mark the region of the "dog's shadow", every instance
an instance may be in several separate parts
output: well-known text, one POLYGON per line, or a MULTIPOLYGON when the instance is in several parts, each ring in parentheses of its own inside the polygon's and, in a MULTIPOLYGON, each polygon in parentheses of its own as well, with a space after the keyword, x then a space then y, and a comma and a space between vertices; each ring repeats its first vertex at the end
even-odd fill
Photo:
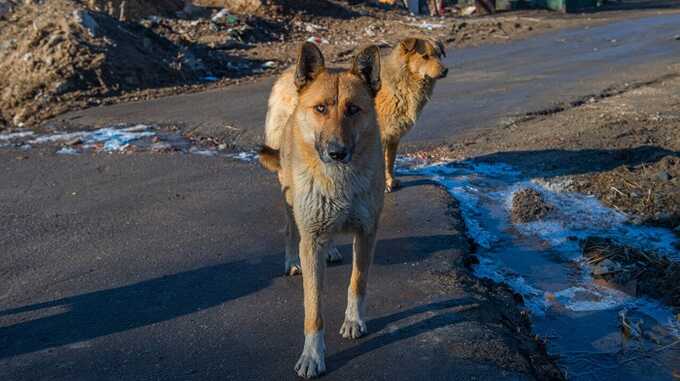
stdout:
POLYGON ((243 297, 269 286, 272 280, 280 275, 280 259, 282 255, 267 256, 257 263, 238 261, 215 265, 159 277, 123 286, 0 311, 0 317, 42 311, 55 311, 48 316, 20 322, 10 326, 0 327, 0 359, 6 358, 54 347, 75 343, 137 328, 191 314, 243 297))
POLYGON ((418 306, 371 320, 367 322, 369 332, 375 332, 351 347, 330 356, 326 359, 328 373, 338 370, 351 361, 363 355, 397 342, 405 340, 436 329, 458 324, 466 320, 464 311, 470 309, 479 307, 474 299, 465 297, 458 299, 450 299, 418 306), (438 312, 433 316, 420 320, 408 325, 394 329, 394 323, 406 319, 414 318, 418 315, 429 313, 427 316, 434 312, 438 312))

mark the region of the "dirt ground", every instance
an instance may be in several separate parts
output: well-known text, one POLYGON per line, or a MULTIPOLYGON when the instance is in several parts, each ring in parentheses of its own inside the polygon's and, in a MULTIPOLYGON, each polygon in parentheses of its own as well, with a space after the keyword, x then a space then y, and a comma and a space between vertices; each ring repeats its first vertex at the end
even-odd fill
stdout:
POLYGON ((470 158, 492 162, 505 162, 521 169, 530 176, 542 178, 549 184, 566 190, 595 195, 607 205, 633 217, 635 222, 668 227, 680 233, 680 67, 674 67, 672 73, 655 81, 638 84, 626 84, 566 105, 509 120, 502 127, 471 134, 458 143, 414 155, 455 160, 470 158))
POLYGON ((546 202, 541 194, 535 190, 529 188, 525 188, 516 192, 513 196, 512 201, 511 216, 513 223, 525 223, 541 219, 549 213, 554 208, 546 202))
POLYGON ((110 1, 48 0, 27 5, 15 5, 13 11, 0 20, 0 127, 31 126, 66 111, 104 104, 111 104, 227 86, 278 72, 292 62, 298 45, 311 38, 322 46, 328 60, 334 63, 349 61, 357 47, 371 42, 386 47, 407 36, 415 35, 440 39, 452 48, 521 38, 555 28, 595 23, 622 15, 608 13, 577 15, 565 15, 543 11, 519 11, 481 17, 462 17, 450 12, 446 17, 413 17, 403 9, 364 4, 354 5, 338 1, 293 2, 296 6, 262 7, 252 14, 220 13, 218 8, 194 7, 187 11, 179 0, 126 2, 110 1), (122 3, 134 4, 124 9, 122 3))

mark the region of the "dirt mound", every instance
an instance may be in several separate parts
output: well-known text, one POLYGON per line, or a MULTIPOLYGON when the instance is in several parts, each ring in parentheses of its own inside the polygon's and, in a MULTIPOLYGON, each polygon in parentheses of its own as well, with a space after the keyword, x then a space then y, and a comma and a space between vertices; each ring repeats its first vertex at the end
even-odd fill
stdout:
POLYGON ((540 193, 533 189, 525 188, 514 193, 512 201, 511 218, 514 223, 526 223, 538 220, 544 217, 553 209, 552 205, 548 204, 540 193))
POLYGON ((610 240, 597 237, 590 237, 582 242, 583 254, 591 268, 593 275, 608 282, 612 283, 625 292, 635 296, 648 296, 659 299, 671 306, 680 307, 680 263, 674 262, 665 257, 649 252, 620 245, 610 240))
POLYGON ((40 4, 20 6, 7 21, 0 21, 0 119, 4 119, 4 124, 29 125, 70 108, 99 104, 99 98, 139 89, 168 86, 180 83, 200 82, 202 78, 216 75, 209 68, 216 68, 223 73, 232 70, 223 64, 230 59, 222 52, 213 52, 200 45, 178 44, 165 38, 140 24, 122 22, 106 13, 91 11, 77 2, 65 0, 49 0, 40 4))

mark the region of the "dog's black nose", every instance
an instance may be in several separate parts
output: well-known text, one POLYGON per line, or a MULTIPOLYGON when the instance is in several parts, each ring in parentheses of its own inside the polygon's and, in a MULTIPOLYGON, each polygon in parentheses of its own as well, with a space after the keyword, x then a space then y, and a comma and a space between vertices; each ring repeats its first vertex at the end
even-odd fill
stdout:
POLYGON ((330 158, 336 161, 343 161, 348 155, 348 151, 346 146, 342 144, 333 141, 328 143, 327 149, 327 153, 330 158))
POLYGON ((328 148, 328 154, 330 158, 337 161, 341 161, 345 159, 347 156, 347 151, 346 147, 343 146, 338 144, 330 144, 328 148))
POLYGON ((442 71, 442 73, 441 77, 444 78, 447 76, 449 70, 450 69, 446 68, 442 71))

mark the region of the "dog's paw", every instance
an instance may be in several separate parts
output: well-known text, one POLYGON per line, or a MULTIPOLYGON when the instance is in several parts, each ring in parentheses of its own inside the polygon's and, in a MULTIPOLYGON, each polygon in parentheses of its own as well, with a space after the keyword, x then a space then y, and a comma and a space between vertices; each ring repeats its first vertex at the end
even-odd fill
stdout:
POLYGON ((285 265, 285 275, 290 276, 298 275, 302 274, 302 272, 299 258, 294 259, 296 260, 288 260, 287 258, 285 265))
POLYGON ((385 192, 389 193, 394 191, 400 188, 401 187, 401 183, 400 181, 395 179, 391 179, 386 181, 385 192))
POLYGON ((367 333, 367 329, 366 325, 364 321, 351 321, 346 319, 343 324, 340 330, 340 333, 343 338, 350 339, 356 339, 366 334, 367 333))
POLYGON ((303 353, 299 359, 295 366, 295 370, 299 376, 307 379, 314 378, 318 377, 326 371, 324 358, 317 358, 310 356, 308 356, 303 353))
POLYGON ((298 376, 308 379, 317 377, 324 373, 326 369, 324 355, 325 357, 325 346, 323 338, 323 331, 313 334, 305 336, 305 345, 302 353, 294 368, 298 376))
POLYGON ((339 251, 337 247, 333 246, 329 250, 327 254, 326 259, 328 263, 337 263, 342 262, 343 258, 342 254, 339 251))

